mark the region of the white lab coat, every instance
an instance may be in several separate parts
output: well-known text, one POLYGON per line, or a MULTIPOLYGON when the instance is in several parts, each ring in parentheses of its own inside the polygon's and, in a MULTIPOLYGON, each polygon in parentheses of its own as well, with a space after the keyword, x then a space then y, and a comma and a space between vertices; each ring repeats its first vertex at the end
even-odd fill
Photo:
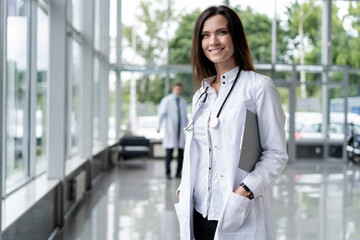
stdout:
POLYGON ((183 129, 185 128, 188 122, 186 105, 186 101, 181 97, 179 102, 180 108, 181 121, 180 126, 180 135, 179 140, 177 135, 178 127, 178 116, 176 98, 175 94, 170 94, 163 98, 160 103, 158 110, 158 129, 161 129, 161 125, 163 121, 165 122, 164 131, 164 137, 162 143, 164 148, 184 148, 185 138, 183 129))
MULTIPOLYGON (((272 223, 270 194, 270 189, 285 167, 288 157, 286 150, 286 140, 284 128, 285 116, 281 105, 280 96, 271 79, 260 74, 250 71, 242 71, 219 117, 219 126, 210 129, 211 138, 213 143, 214 158, 223 160, 219 168, 219 174, 221 178, 221 186, 224 203, 215 235, 215 240, 270 240, 275 239, 272 223), (244 123, 246 108, 257 114, 261 144, 263 149, 262 155, 251 174, 237 168, 240 151, 241 135, 244 123), (252 201, 233 192, 239 186, 242 181, 252 190, 255 197, 252 201)), ((186 140, 184 152, 184 159, 182 176, 179 188, 180 193, 179 202, 175 206, 180 225, 181 240, 193 240, 193 212, 194 206, 193 199, 195 167, 198 158, 193 139, 192 123, 197 117, 198 111, 201 107, 202 101, 194 104, 204 90, 203 86, 193 97, 193 114, 186 132, 186 140)), ((220 96, 213 106, 211 116, 216 115, 228 92, 220 96)))

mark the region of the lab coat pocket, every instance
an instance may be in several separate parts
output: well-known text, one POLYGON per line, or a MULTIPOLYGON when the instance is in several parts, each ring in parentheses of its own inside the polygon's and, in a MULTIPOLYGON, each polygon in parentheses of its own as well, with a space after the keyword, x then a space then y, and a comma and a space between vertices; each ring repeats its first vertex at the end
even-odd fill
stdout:
POLYGON ((253 204, 253 201, 245 197, 239 195, 233 192, 231 192, 228 199, 227 203, 224 209, 223 218, 222 231, 227 232, 234 232, 238 231, 245 221, 250 211, 253 204))

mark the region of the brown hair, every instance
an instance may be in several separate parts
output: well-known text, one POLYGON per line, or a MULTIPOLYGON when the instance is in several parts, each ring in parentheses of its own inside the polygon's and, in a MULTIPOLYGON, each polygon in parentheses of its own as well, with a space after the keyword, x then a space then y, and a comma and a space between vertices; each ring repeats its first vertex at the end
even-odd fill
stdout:
POLYGON ((236 12, 227 6, 222 5, 220 6, 213 6, 208 8, 200 14, 196 22, 192 41, 191 56, 193 86, 195 90, 201 87, 201 81, 205 78, 216 75, 216 71, 214 63, 209 60, 205 55, 203 51, 201 42, 202 40, 202 31, 204 23, 208 18, 218 14, 223 15, 227 20, 227 26, 233 42, 235 51, 234 54, 236 64, 243 70, 255 71, 249 47, 247 41, 244 28, 240 19, 236 12))
POLYGON ((177 86, 182 87, 183 87, 183 84, 181 82, 177 82, 173 84, 173 88, 177 86))

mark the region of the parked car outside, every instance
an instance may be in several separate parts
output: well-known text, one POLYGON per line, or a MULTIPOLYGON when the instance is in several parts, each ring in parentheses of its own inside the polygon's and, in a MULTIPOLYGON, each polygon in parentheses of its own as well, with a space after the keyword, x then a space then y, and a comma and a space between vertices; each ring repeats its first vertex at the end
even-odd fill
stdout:
MULTIPOLYGON (((299 140, 308 139, 323 139, 324 137, 322 130, 322 113, 311 113, 311 115, 306 115, 306 113, 300 113, 295 117, 299 119, 295 134, 295 139, 299 140)), ((344 113, 331 113, 329 121, 328 132, 325 136, 329 139, 335 141, 342 141, 345 139, 344 124, 344 113)), ((352 113, 348 113, 347 125, 347 129, 346 136, 348 133, 349 127, 350 122, 356 126, 360 126, 360 115, 352 113)))
MULTIPOLYGON (((295 138, 297 141, 310 140, 320 140, 324 138, 322 132, 322 113, 316 112, 295 112, 295 138)), ((327 138, 331 140, 337 141, 341 141, 345 139, 344 132, 344 113, 331 113, 330 116, 327 138)), ((348 113, 348 120, 347 134, 348 132, 350 123, 354 124, 355 128, 360 126, 360 115, 353 113, 348 113)), ((289 115, 290 114, 286 113, 286 135, 288 139, 289 133, 289 115)))

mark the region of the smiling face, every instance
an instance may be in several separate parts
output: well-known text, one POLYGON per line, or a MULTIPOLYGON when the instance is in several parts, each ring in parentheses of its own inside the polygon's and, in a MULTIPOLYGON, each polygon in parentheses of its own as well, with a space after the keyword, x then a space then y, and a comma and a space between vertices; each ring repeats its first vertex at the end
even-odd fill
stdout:
POLYGON ((230 69, 236 65, 234 55, 234 45, 231 36, 227 27, 227 19, 222 15, 218 14, 208 18, 204 23, 202 31, 202 48, 205 55, 208 59, 214 63, 216 68, 220 67, 230 69))

